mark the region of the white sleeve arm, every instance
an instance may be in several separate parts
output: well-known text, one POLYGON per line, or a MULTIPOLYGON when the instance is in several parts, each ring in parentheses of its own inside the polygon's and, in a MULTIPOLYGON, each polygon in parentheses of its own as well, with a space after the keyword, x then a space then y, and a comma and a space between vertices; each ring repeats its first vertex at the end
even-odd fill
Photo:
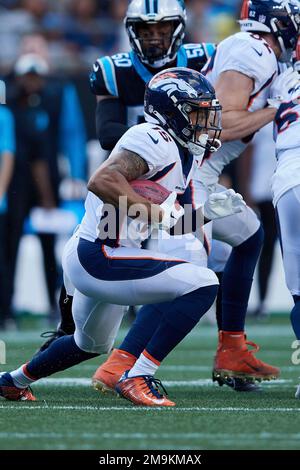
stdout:
POLYGON ((270 51, 263 41, 250 38, 245 39, 241 38, 236 38, 232 43, 228 43, 225 41, 218 46, 218 75, 226 71, 236 71, 245 75, 254 80, 255 84, 255 88, 259 88, 266 83, 274 73, 274 69, 276 61, 274 57, 274 53, 270 51))

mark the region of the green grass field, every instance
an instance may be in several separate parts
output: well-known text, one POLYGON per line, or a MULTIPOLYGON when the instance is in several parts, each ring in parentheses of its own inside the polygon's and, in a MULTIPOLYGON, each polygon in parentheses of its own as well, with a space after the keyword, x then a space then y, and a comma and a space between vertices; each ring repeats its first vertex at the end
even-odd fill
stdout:
MULTIPOLYGON (((210 380, 212 360, 216 343, 216 331, 214 327, 203 325, 193 332, 165 362, 158 375, 166 386, 170 397, 178 403, 176 409, 148 409, 135 407, 125 400, 109 395, 100 395, 90 387, 90 378, 100 360, 93 360, 32 386, 38 401, 34 403, 0 401, 0 449, 144 449, 200 449, 300 449, 300 430, 299 426, 300 402, 294 398, 295 388, 299 382, 300 366, 294 366, 291 361, 293 335, 287 319, 280 322, 248 326, 248 337, 262 345, 259 357, 282 368, 281 379, 276 382, 264 383, 262 392, 249 394, 237 393, 225 387, 219 387, 210 380)), ((39 332, 28 331, 0 335, 7 345, 7 365, 1 370, 9 370, 28 359, 40 343, 39 332)))

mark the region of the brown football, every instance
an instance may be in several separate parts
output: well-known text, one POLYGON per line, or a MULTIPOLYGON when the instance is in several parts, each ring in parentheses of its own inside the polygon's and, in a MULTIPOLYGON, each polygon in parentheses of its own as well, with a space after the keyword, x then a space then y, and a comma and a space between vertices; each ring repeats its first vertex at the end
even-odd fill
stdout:
POLYGON ((130 182, 130 185, 134 190, 138 194, 151 202, 151 203, 161 205, 167 198, 171 192, 163 187, 157 183, 149 180, 134 180, 130 182))

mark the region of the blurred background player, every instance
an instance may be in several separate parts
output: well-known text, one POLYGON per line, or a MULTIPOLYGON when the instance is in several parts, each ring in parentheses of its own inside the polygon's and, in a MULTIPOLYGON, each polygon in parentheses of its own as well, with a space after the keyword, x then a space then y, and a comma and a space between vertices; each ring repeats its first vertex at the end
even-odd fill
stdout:
POLYGON ((15 136, 14 119, 12 114, 8 107, 4 104, 0 104, 0 329, 7 327, 12 320, 11 315, 8 293, 8 285, 7 281, 8 277, 9 261, 6 245, 7 221, 7 192, 11 179, 13 171, 15 151, 15 136))
MULTIPOLYGON (((273 86, 271 90, 271 99, 278 102, 278 109, 275 120, 274 131, 276 146, 276 155, 277 161, 276 170, 272 178, 272 184, 273 202, 277 217, 277 227, 280 240, 286 283, 294 301, 294 305, 290 316, 292 325, 296 338, 300 341, 300 247, 299 243, 300 227, 300 220, 299 216, 300 210, 300 140, 299 136, 300 116, 300 76, 298 72, 300 63, 300 40, 298 40, 294 68, 290 67, 291 76, 296 76, 296 81, 288 88, 279 83, 273 86)), ((300 398, 300 385, 296 393, 296 398, 300 398)))
MULTIPOLYGON (((285 82, 277 77, 279 62, 288 62, 291 58, 299 32, 299 7, 292 2, 279 2, 256 0, 245 0, 242 7, 240 23, 241 32, 229 37, 220 43, 215 53, 203 70, 207 77, 216 88, 216 92, 223 106, 223 123, 222 148, 207 158, 197 173, 193 183, 208 194, 212 191, 217 191, 219 178, 225 166, 242 153, 255 132, 273 120, 276 114, 276 104, 271 103, 266 107, 271 85, 278 79, 285 87, 289 86, 288 75, 285 82)), ((249 352, 244 331, 246 314, 255 266, 261 250, 263 239, 261 225, 253 211, 248 207, 243 213, 223 221, 216 221, 212 226, 212 237, 230 244, 233 248, 224 270, 221 284, 222 300, 221 318, 217 320, 221 327, 217 352, 215 359, 213 376, 220 384, 241 378, 248 380, 269 378, 278 375, 279 371, 257 359, 254 354, 259 348, 252 342, 247 343, 255 348, 249 352)))
POLYGON ((143 112, 143 102, 145 85, 152 77, 158 71, 171 66, 188 66, 193 69, 200 70, 214 51, 215 47, 213 44, 182 44, 185 33, 186 19, 186 13, 183 2, 176 0, 158 0, 152 7, 147 3, 133 0, 128 8, 125 20, 126 29, 132 49, 130 53, 123 53, 110 57, 105 57, 98 59, 90 76, 91 90, 97 97, 96 123, 97 133, 101 146, 107 150, 111 150, 122 135, 131 126, 144 121, 143 112))
MULTIPOLYGON (((46 61, 39 53, 27 53, 20 56, 15 65, 13 73, 7 81, 8 90, 7 98, 14 115, 16 124, 16 162, 8 197, 8 238, 7 242, 10 264, 8 280, 8 293, 11 307, 13 298, 16 263, 19 245, 24 229, 24 223, 32 207, 38 206, 48 210, 58 207, 60 200, 59 188, 62 178, 59 163, 59 153, 65 155, 69 162, 69 171, 71 186, 70 191, 76 192, 76 186, 86 179, 86 141, 85 128, 81 110, 76 91, 73 85, 63 80, 51 77, 49 67, 46 61)), ((56 320, 56 291, 58 283, 58 271, 55 253, 55 245, 56 237, 54 233, 39 233, 43 254, 44 268, 47 286, 51 316, 56 320)))

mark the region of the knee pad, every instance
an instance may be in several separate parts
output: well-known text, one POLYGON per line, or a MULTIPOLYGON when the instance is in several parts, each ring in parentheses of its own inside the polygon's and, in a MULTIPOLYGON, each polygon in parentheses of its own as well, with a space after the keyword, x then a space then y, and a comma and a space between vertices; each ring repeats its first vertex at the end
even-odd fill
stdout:
POLYGON ((191 271, 192 274, 193 284, 195 287, 193 292, 195 292, 200 289, 209 286, 218 285, 219 283, 218 279, 214 271, 206 267, 198 266, 197 267, 194 263, 193 266, 193 271, 191 271))
POLYGON ((74 340, 77 346, 83 351, 89 353, 94 353, 93 348, 92 342, 88 341, 79 333, 77 329, 76 328, 74 335, 74 340))
POLYGON ((82 351, 93 354, 101 355, 110 353, 113 347, 114 341, 114 339, 110 338, 107 339, 107 341, 101 344, 95 344, 95 342, 93 339, 86 335, 81 332, 75 331, 74 338, 76 344, 82 351))
POLYGON ((94 349, 95 351, 96 352, 101 355, 105 354, 109 354, 113 348, 114 342, 114 341, 107 342, 107 343, 99 345, 95 345, 94 349))
POLYGON ((105 345, 95 345, 93 340, 85 335, 81 334, 83 333, 78 331, 77 329, 74 334, 74 340, 77 346, 83 351, 87 353, 93 354, 97 354, 97 355, 106 353, 106 349, 105 345))

